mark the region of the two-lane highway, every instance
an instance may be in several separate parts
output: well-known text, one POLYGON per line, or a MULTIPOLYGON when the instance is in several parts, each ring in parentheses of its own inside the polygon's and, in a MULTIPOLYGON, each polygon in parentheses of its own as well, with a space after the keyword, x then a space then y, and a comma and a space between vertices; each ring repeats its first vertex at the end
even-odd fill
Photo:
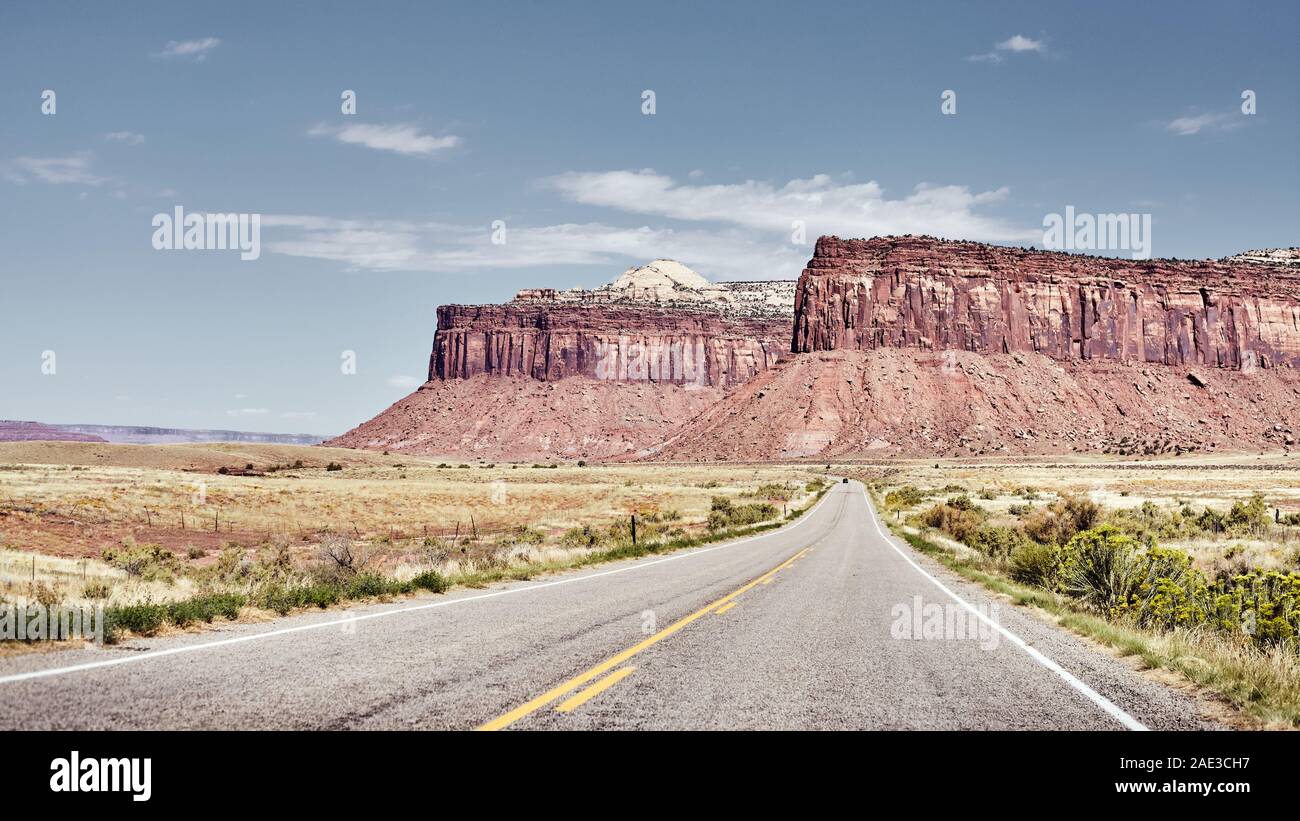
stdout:
POLYGON ((748 539, 493 588, 291 617, 267 624, 230 624, 200 633, 130 642, 128 646, 22 655, 0 659, 0 728, 401 728, 564 729, 619 728, 928 729, 1203 728, 1196 704, 1033 616, 999 602, 888 537, 877 520, 860 483, 837 484, 812 511, 785 528, 748 539))

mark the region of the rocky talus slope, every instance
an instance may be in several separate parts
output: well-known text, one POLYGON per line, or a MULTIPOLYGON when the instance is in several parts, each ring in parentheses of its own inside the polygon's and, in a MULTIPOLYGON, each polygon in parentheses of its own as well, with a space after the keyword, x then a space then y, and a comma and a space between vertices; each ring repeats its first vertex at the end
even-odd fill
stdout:
POLYGON ((1197 368, 1193 370, 1112 362, 1059 361, 1040 354, 983 354, 886 348, 874 350, 832 350, 797 355, 748 383, 688 423, 668 442, 643 454, 643 458, 704 461, 869 456, 945 456, 1059 454, 1173 455, 1184 452, 1276 450, 1293 447, 1300 432, 1300 376, 1289 369, 1260 370, 1251 375, 1226 369, 1197 368))

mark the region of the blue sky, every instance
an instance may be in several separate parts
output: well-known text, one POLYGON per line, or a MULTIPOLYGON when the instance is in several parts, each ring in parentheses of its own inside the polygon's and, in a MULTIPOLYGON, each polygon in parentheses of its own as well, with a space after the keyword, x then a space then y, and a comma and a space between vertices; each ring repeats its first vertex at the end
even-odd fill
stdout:
POLYGON ((808 237, 912 232, 1030 246, 1041 237, 1043 215, 1064 210, 1149 213, 1155 256, 1208 257, 1299 242, 1297 3, 525 3, 4 3, 0 20, 0 419, 341 433, 408 393, 425 372, 438 303, 505 301, 520 287, 593 285, 658 256, 678 258, 713 279, 795 278, 812 249, 791 243, 791 221, 805 221, 808 237), (243 262, 236 251, 155 251, 151 219, 180 205, 188 211, 262 214, 261 257, 243 262), (357 92, 357 114, 339 111, 344 89, 357 92), (357 374, 340 373, 344 350, 356 351, 357 374), (941 113, 941 93, 956 91, 956 115, 941 113), (1255 115, 1240 112, 1245 89, 1256 93, 1255 115), (55 114, 40 111, 45 89, 56 91, 55 114), (505 245, 490 242, 495 220, 506 223, 505 245), (45 350, 55 352, 56 373, 41 373, 45 350), (641 113, 646 89, 655 92, 655 114, 641 113))

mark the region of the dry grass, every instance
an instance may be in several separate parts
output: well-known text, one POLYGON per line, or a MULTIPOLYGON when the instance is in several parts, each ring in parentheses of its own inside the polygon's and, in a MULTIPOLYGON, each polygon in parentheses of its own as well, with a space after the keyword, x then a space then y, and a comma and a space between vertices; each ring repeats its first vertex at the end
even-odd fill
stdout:
POLYGON ((644 520, 671 513, 671 526, 686 536, 702 534, 712 496, 744 497, 764 484, 787 484, 794 490, 789 507, 803 506, 810 497, 802 487, 822 471, 800 466, 604 466, 460 465, 415 457, 302 446, 221 445, 146 446, 81 443, 20 443, 0 445, 0 596, 19 601, 52 595, 65 602, 84 602, 98 584, 110 588, 109 605, 146 599, 157 602, 185 598, 196 592, 194 577, 216 564, 222 551, 239 550, 245 563, 256 563, 277 550, 287 550, 296 566, 310 565, 325 533, 344 534, 374 555, 374 568, 404 580, 432 566, 450 577, 470 575, 492 565, 564 566, 591 551, 559 543, 562 533, 579 526, 606 527, 635 513, 644 520), (140 580, 99 560, 103 550, 127 539, 167 547, 182 563, 174 582, 140 580), (431 560, 426 538, 438 545, 442 555, 431 560), (527 538, 518 538, 518 528, 528 528, 527 538))
MULTIPOLYGON (((1247 502, 1253 493, 1262 493, 1270 507, 1287 514, 1300 511, 1300 456, 1274 454, 1266 456, 1221 455, 1127 462, 1094 458, 1000 461, 933 462, 907 461, 876 467, 871 478, 881 478, 890 488, 910 484, 925 490, 958 485, 993 516, 992 523, 1009 524, 1016 521, 1009 511, 1015 505, 1041 506, 1064 493, 1087 497, 1107 510, 1138 509, 1147 501, 1168 512, 1187 504, 1198 512, 1205 507, 1225 514, 1235 502, 1247 502), (1019 494, 1028 487, 1041 498, 1031 501, 1019 494), (994 495, 993 499, 980 498, 981 491, 994 495)), ((1300 559, 1300 528, 1278 527, 1265 540, 1228 536, 1203 536, 1193 540, 1163 540, 1161 544, 1190 552, 1202 569, 1212 573, 1230 560, 1263 569, 1294 569, 1300 559)))

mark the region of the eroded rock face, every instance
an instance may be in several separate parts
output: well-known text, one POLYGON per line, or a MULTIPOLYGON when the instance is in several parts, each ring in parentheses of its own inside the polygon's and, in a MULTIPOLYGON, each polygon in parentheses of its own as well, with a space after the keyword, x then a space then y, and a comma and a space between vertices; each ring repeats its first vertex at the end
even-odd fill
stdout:
POLYGON ((771 367, 787 352, 791 321, 786 318, 736 318, 716 313, 642 307, 563 304, 554 302, 438 307, 438 325, 429 367, 429 380, 467 379, 478 375, 521 376, 549 382, 574 377, 623 382, 652 382, 725 388, 736 385, 771 367))
POLYGON ((944 241, 926 237, 885 237, 862 241, 821 237, 796 289, 793 346, 795 352, 847 349, 908 348, 969 351, 988 354, 1037 353, 1062 361, 1094 360, 1239 369, 1300 366, 1300 271, 1293 266, 1239 261, 1126 260, 944 241))

